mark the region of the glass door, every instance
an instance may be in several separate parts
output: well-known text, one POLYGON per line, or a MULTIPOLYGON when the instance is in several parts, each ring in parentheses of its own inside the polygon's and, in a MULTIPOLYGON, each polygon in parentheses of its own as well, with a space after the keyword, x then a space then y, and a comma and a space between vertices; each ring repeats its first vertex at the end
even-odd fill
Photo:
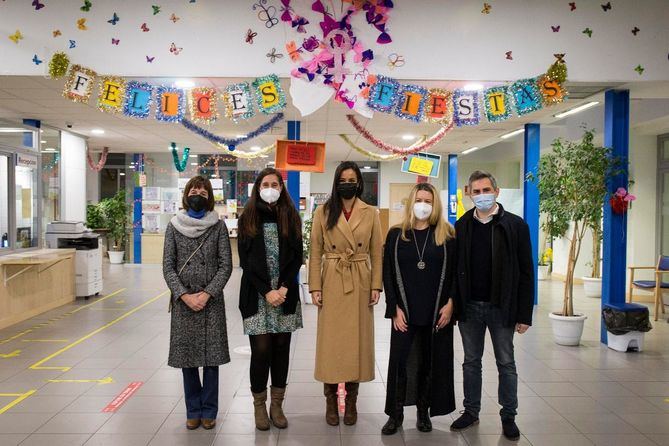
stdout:
POLYGON ((9 213, 10 211, 9 202, 10 178, 10 156, 5 154, 0 154, 0 238, 0 251, 10 249, 10 219, 9 213))
POLYGON ((656 255, 669 255, 669 135, 662 135, 658 137, 658 149, 659 154, 658 165, 657 206, 658 224, 657 251, 656 255))

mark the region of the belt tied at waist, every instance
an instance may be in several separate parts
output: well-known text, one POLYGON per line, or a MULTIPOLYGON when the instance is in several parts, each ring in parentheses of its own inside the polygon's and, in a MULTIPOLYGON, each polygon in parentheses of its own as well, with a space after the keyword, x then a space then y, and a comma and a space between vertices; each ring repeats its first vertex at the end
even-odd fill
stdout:
POLYGON ((325 259, 330 260, 338 260, 336 267, 336 271, 341 274, 344 293, 347 294, 353 291, 353 281, 351 267, 353 262, 364 262, 368 260, 369 256, 365 253, 355 253, 352 249, 348 248, 344 253, 325 253, 325 259))

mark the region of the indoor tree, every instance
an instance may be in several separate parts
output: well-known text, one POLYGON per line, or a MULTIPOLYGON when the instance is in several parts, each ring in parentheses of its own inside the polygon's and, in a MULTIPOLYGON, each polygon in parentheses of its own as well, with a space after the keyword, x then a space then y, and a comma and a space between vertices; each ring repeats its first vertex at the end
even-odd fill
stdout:
POLYGON ((100 208, 104 217, 105 225, 109 230, 109 236, 113 242, 113 250, 118 251, 123 251, 128 231, 130 206, 126 202, 126 198, 125 190, 120 190, 114 197, 105 199, 100 202, 100 208))

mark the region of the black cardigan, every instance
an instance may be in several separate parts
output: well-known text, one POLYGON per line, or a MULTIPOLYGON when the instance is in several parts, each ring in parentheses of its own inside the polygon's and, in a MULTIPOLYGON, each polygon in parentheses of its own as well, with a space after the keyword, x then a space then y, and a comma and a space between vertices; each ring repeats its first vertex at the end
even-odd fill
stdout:
MULTIPOLYGON (((522 218, 504 210, 501 204, 498 204, 500 208, 498 213, 489 224, 493 224, 493 253, 491 302, 501 308, 504 316, 504 325, 510 327, 518 323, 531 325, 534 300, 534 269, 528 225, 522 218)), ((456 307, 464 308, 470 297, 470 282, 471 278, 470 263, 471 239, 474 209, 466 213, 456 222, 457 270, 457 278, 456 307)), ((465 312, 461 310, 459 320, 466 320, 465 312)))
MULTIPOLYGON (((276 220, 273 216, 263 211, 259 211, 261 221, 254 237, 244 237, 240 235, 238 241, 238 250, 240 261, 240 265, 243 270, 240 287, 239 308, 244 319, 250 317, 258 313, 258 294, 263 296, 272 290, 271 282, 267 266, 263 228, 263 222, 276 220)), ((299 289, 298 274, 303 262, 303 251, 301 229, 298 229, 297 234, 290 237, 284 237, 281 233, 282 228, 278 226, 279 236, 279 265, 280 269, 279 282, 279 287, 286 286, 287 290, 286 301, 281 305, 284 314, 294 314, 299 298, 299 289)))

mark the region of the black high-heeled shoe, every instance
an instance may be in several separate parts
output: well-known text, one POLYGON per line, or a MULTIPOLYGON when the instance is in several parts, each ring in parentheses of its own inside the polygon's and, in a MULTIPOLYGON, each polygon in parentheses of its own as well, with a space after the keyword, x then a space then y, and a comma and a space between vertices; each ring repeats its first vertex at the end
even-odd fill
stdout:
POLYGON ((432 424, 427 409, 420 409, 420 407, 417 411, 417 415, 416 428, 421 432, 432 432, 432 424))
POLYGON ((394 435, 398 430, 401 426, 403 421, 403 413, 397 417, 389 417, 388 421, 385 424, 382 429, 382 435, 394 435))

